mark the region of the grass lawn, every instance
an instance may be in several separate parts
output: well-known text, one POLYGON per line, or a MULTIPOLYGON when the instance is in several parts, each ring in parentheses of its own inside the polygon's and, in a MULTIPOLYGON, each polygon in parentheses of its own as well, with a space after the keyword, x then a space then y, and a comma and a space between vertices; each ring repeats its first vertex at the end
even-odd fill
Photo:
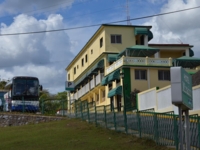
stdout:
POLYGON ((66 119, 66 120, 44 123, 34 124, 16 127, 8 127, 0 128, 0 150, 168 150, 169 148, 158 146, 150 140, 144 139, 140 139, 133 136, 124 134, 98 127, 96 127, 92 124, 88 124, 87 122, 82 121, 78 119, 66 119))

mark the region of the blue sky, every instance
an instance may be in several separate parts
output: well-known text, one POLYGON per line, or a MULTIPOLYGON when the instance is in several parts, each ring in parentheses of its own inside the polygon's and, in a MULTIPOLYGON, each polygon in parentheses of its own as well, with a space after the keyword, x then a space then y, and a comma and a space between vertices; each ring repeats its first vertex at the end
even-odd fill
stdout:
MULTIPOLYGON (((26 35, 4 36, 0 36, 0 75, 1 79, 10 79, 14 76, 19 75, 30 75, 39 77, 40 80, 43 87, 53 93, 64 91, 64 85, 66 78, 66 73, 65 69, 70 62, 100 26, 85 28, 73 30, 69 30, 58 32, 35 34, 26 35)), ((48 30, 78 27, 82 26, 106 23, 123 20, 127 18, 126 0, 41 0, 14 0, 0 0, 0 12, 1 34, 24 32, 48 30)), ((141 20, 131 21, 132 25, 152 25, 152 31, 154 35, 154 39, 149 42, 153 43, 169 43, 178 44, 182 43, 194 45, 195 57, 200 57, 200 36, 200 20, 198 16, 200 9, 196 9, 179 13, 163 16, 145 19, 141 20)), ((129 0, 129 6, 130 18, 134 18, 172 11, 200 6, 200 0, 129 0)), ((121 24, 126 24, 126 22, 122 22, 121 24)))

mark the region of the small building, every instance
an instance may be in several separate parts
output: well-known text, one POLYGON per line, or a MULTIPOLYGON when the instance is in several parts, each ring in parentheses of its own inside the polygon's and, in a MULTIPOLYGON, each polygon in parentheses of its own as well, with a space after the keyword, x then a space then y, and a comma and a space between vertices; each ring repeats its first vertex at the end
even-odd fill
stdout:
MULTIPOLYGON (((176 60, 177 58, 186 57, 192 57, 194 53, 191 48, 194 46, 187 44, 149 44, 149 41, 153 39, 153 34, 150 30, 151 26, 120 25, 119 25, 102 24, 98 30, 94 34, 66 68, 67 76, 67 81, 73 81, 76 87, 70 92, 69 98, 74 101, 79 100, 84 101, 96 106, 111 105, 111 109, 115 108, 118 112, 122 110, 124 105, 127 108, 134 109, 136 106, 136 102, 131 97, 131 92, 135 90, 142 91, 155 87, 161 88, 170 84, 170 67, 177 65, 179 65, 176 60)), ((191 68, 186 70, 193 73, 197 72, 196 68, 191 68)))

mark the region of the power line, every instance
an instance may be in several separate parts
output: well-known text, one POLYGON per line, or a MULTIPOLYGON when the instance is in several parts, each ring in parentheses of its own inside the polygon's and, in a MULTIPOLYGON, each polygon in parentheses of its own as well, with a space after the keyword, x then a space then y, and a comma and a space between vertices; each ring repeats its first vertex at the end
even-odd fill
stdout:
MULTIPOLYGON (((0 36, 7 36, 18 35, 33 34, 42 33, 55 32, 62 31, 71 30, 85 28, 93 27, 103 25, 101 24, 94 24, 92 25, 83 26, 68 28, 58 29, 50 30, 34 31, 29 32, 15 33, 0 34, 0 36)), ((180 12, 191 10, 195 9, 200 8, 200 6, 196 6, 198 7, 194 7, 180 10, 174 11, 163 13, 152 15, 146 16, 135 18, 129 19, 132 20, 139 20, 148 18, 152 18, 153 17, 166 15, 180 12)), ((104 24, 113 24, 123 22, 127 22, 127 18, 126 20, 123 20, 111 22, 103 23, 104 24)))

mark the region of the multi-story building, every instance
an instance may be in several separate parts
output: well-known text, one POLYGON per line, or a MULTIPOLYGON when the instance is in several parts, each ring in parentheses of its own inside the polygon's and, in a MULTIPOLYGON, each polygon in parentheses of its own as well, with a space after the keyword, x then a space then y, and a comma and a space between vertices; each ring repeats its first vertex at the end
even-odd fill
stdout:
MULTIPOLYGON (((192 46, 188 44, 149 44, 148 42, 154 37, 150 30, 151 26, 118 25, 103 24, 100 27, 89 40, 82 49, 71 62, 66 69, 67 73, 67 81, 73 81, 75 85, 74 90, 70 92, 70 99, 92 102, 97 106, 113 104, 111 105, 120 111, 122 105, 133 106, 130 96, 130 93, 135 90, 143 91, 155 87, 161 88, 170 84, 170 67, 178 64, 173 60, 182 56, 189 57, 194 55, 193 51, 191 50, 192 46)), ((192 71, 196 73, 196 70, 192 71)))

